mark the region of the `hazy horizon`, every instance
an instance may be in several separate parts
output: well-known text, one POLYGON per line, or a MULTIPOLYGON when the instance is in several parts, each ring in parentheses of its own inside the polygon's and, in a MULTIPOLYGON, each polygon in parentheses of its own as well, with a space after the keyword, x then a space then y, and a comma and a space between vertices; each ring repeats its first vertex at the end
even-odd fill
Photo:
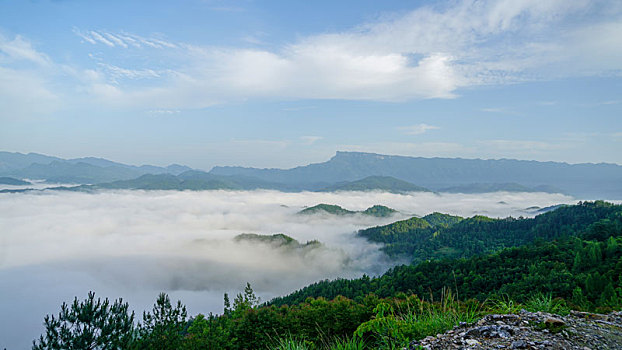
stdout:
POLYGON ((622 163, 606 162, 571 162, 547 160, 524 159, 514 158, 471 158, 446 156, 442 157, 421 157, 416 155, 396 154, 385 154, 374 152, 346 151, 338 150, 334 151, 330 156, 325 159, 310 163, 299 163, 291 166, 281 167, 255 167, 240 163, 231 165, 215 164, 208 168, 200 168, 194 167, 189 164, 184 164, 176 161, 155 163, 147 163, 143 162, 131 163, 124 163, 116 159, 111 159, 99 156, 89 155, 81 155, 77 157, 70 158, 55 154, 49 154, 42 152, 30 151, 32 152, 24 152, 0 150, 5 152, 21 154, 25 155, 30 154, 44 155, 44 156, 60 158, 66 160, 73 160, 87 158, 96 158, 132 166, 138 166, 150 165, 164 167, 171 165, 176 165, 187 166, 195 170, 199 170, 208 172, 215 167, 223 167, 227 166, 236 167, 245 167, 263 169, 278 169, 287 170, 312 164, 322 163, 331 159, 339 153, 362 153, 389 156, 420 158, 432 158, 455 159, 480 160, 515 160, 528 162, 535 161, 544 163, 549 162, 553 162, 572 165, 587 164, 609 164, 622 166, 622 163))

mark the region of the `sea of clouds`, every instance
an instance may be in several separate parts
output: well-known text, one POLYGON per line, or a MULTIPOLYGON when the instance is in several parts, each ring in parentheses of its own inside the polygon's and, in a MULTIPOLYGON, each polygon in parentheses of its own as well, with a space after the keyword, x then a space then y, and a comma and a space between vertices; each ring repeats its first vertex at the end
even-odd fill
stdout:
POLYGON ((535 193, 445 194, 426 193, 396 194, 382 192, 288 193, 272 191, 107 191, 92 193, 49 191, 0 194, 0 301, 0 348, 26 348, 33 338, 43 331, 42 322, 45 314, 57 313, 62 302, 85 297, 91 289, 99 296, 115 299, 122 296, 138 314, 150 308, 159 292, 164 291, 188 305, 189 314, 222 312, 223 293, 237 294, 248 281, 263 300, 288 293, 320 279, 380 274, 392 265, 375 245, 355 236, 357 230, 417 215, 422 216, 436 211, 463 216, 481 214, 493 217, 533 216, 536 212, 525 208, 577 202, 572 197, 556 194, 535 193), (320 203, 336 204, 350 210, 363 210, 375 204, 385 205, 400 211, 392 218, 380 218, 365 216, 296 215, 299 210, 320 203), (233 241, 233 237, 242 233, 272 234, 284 233, 300 241, 318 240, 324 244, 316 249, 292 249, 266 244, 233 241))

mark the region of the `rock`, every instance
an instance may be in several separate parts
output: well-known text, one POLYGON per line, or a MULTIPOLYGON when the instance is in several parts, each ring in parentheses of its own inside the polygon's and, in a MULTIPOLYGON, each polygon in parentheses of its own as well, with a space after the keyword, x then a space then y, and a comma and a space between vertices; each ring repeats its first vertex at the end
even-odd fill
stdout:
POLYGON ((468 339, 465 341, 467 345, 472 346, 473 346, 477 345, 482 344, 476 340, 472 339, 468 339))
POLYGON ((575 311, 574 310, 570 312, 571 315, 576 317, 581 318, 593 320, 599 320, 608 321, 608 317, 607 315, 597 314, 587 312, 583 312, 575 311))
POLYGON ((562 320, 558 318, 552 317, 547 317, 544 321, 545 325, 550 328, 551 327, 561 327, 565 326, 565 322, 562 320))
POLYGON ((608 315, 603 315, 579 312, 573 312, 568 316, 562 316, 541 312, 533 313, 522 310, 519 314, 500 315, 494 314, 485 316, 475 323, 457 325, 455 331, 444 333, 436 337, 427 337, 421 341, 413 341, 408 349, 419 349, 423 348, 431 350, 458 349, 535 349, 558 350, 622 349, 622 312, 613 312, 608 315))
POLYGON ((513 327, 505 325, 498 325, 489 325, 477 327, 470 330, 466 332, 465 337, 470 338, 477 338, 481 337, 488 338, 507 338, 513 335, 515 331, 514 331, 513 327))
POLYGON ((523 340, 516 340, 511 343, 511 349, 523 349, 527 347, 527 343, 523 340))

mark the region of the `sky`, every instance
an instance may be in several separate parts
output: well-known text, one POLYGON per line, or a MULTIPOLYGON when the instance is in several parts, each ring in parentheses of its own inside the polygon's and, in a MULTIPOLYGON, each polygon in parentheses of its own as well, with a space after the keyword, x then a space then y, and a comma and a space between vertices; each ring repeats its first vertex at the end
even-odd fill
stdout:
POLYGON ((549 161, 622 163, 622 3, 618 1, 557 0, 441 1, 287 1, 217 0, 158 1, 0 0, 0 151, 35 152, 67 158, 94 156, 137 165, 179 163, 208 171, 214 165, 239 165, 259 167, 290 167, 328 160, 338 150, 430 157, 509 158, 549 161))

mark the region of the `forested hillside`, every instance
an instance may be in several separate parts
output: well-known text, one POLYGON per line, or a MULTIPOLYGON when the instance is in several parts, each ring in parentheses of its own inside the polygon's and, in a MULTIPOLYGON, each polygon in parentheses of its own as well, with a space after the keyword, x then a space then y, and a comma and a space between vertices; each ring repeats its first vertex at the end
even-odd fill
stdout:
MULTIPOLYGON (((527 245, 469 258, 432 260, 413 265, 395 267, 378 278, 365 277, 353 280, 322 281, 309 286, 290 295, 272 300, 271 305, 293 305, 304 301, 309 297, 323 297, 331 299, 339 295, 359 299, 370 293, 383 297, 392 296, 399 292, 412 293, 422 296, 439 293, 445 287, 453 288, 462 298, 475 298, 482 300, 503 293, 521 302, 537 291, 548 292, 587 307, 600 306, 618 302, 622 294, 622 206, 596 201, 560 208, 532 219, 495 220, 479 218, 463 220, 448 228, 454 239, 460 239, 459 228, 466 228, 473 234, 486 234, 500 242, 506 242, 505 237, 516 233, 516 238, 507 240, 517 242, 526 238, 537 240, 527 245)), ((464 251, 475 252, 466 245, 464 251)), ((416 219, 420 227, 423 219, 416 219)), ((402 227, 404 222, 398 222, 397 226, 402 227)), ((477 242, 479 238, 465 241, 477 242)))
POLYGON ((476 216, 464 219, 459 217, 436 213, 420 218, 413 218, 383 226, 375 227, 359 231, 359 235, 371 241, 384 244, 383 251, 392 257, 405 257, 415 263, 432 259, 453 258, 466 258, 476 255, 494 252, 504 248, 519 246, 538 240, 548 241, 559 237, 575 235, 583 231, 597 220, 608 217, 620 211, 620 207, 600 201, 592 203, 588 202, 572 206, 563 206, 532 218, 515 218, 495 219, 483 216, 476 216))

